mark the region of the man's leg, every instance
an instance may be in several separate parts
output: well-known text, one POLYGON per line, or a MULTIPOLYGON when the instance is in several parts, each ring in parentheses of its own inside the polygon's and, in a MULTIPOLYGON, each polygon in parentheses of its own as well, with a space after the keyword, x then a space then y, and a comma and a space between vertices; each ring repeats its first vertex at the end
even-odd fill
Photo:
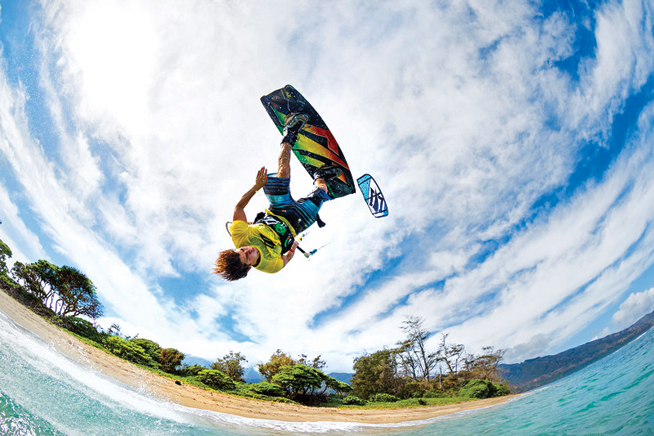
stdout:
POLYGON ((283 178, 290 178, 290 160, 291 148, 296 142, 298 133, 308 120, 308 116, 304 114, 291 114, 286 119, 286 124, 283 131, 280 154, 278 161, 278 177, 283 178))
MULTIPOLYGON (((281 178, 290 178, 290 164, 292 144, 288 142, 282 142, 281 145, 280 154, 278 160, 278 167, 277 176, 281 178)), ((321 189, 326 193, 330 193, 329 192, 325 179, 320 177, 315 180, 315 185, 321 189)), ((339 175, 341 173, 336 173, 339 175)))
POLYGON ((290 166, 291 152, 292 144, 288 142, 282 142, 281 145, 280 154, 278 160, 278 167, 277 176, 281 178, 290 178, 290 166))

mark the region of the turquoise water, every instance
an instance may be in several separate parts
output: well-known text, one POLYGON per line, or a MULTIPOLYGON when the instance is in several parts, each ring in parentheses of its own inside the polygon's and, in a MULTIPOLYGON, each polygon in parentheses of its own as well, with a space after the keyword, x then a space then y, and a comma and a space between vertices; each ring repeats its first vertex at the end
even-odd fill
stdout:
POLYGON ((228 415, 190 409, 149 397, 146 384, 138 391, 125 386, 63 356, 43 341, 16 325, 0 311, 0 434, 7 435, 292 435, 309 434, 397 434, 401 435, 540 434, 565 435, 654 434, 654 331, 650 331, 612 355, 561 381, 500 406, 428 421, 378 426, 342 423, 290 423, 242 418, 228 415))

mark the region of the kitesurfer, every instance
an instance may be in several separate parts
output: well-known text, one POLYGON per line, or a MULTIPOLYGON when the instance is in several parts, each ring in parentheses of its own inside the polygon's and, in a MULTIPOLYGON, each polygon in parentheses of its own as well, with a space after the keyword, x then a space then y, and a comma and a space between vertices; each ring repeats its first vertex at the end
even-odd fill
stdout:
POLYGON ((236 249, 225 250, 220 253, 215 263, 214 272, 230 282, 245 277, 252 267, 266 273, 277 273, 293 258, 297 244, 296 237, 319 219, 318 213, 323 203, 331 199, 326 181, 343 173, 340 169, 332 167, 324 167, 313 175, 316 187, 308 196, 297 201, 293 200, 290 193, 290 164, 291 148, 296 141, 298 133, 308 120, 307 115, 296 114, 288 117, 284 128, 277 173, 267 174, 266 168, 262 167, 257 174, 254 186, 245 193, 235 207, 233 217, 233 222, 229 229, 236 249), (244 209, 255 194, 262 186, 270 204, 268 209, 258 215, 253 224, 248 224, 244 209))

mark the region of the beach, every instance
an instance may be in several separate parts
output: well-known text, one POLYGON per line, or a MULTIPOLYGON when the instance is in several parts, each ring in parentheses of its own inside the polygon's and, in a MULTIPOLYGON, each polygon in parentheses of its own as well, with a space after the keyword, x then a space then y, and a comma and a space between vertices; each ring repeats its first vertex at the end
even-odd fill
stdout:
POLYGON ((177 385, 174 380, 163 377, 140 368, 126 361, 84 343, 58 327, 51 324, 22 305, 4 292, 0 292, 0 310, 17 324, 35 334, 66 356, 140 392, 160 400, 170 401, 184 406, 243 417, 291 422, 315 422, 319 421, 369 423, 384 424, 423 420, 465 411, 499 405, 516 396, 514 395, 447 405, 396 409, 342 409, 309 407, 289 404, 273 403, 243 398, 206 390, 185 384, 177 385))

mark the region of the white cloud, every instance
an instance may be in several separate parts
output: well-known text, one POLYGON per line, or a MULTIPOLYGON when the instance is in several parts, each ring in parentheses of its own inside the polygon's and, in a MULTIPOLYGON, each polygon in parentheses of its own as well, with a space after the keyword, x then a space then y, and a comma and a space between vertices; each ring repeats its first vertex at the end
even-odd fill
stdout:
POLYGON ((654 288, 649 289, 638 293, 632 293, 620 306, 619 310, 612 316, 612 322, 620 328, 624 328, 627 327, 654 309, 654 288))
MULTIPOLYGON (((376 4, 334 2, 327 6, 278 2, 274 4, 156 1, 95 3, 72 1, 43 2, 43 15, 35 29, 43 63, 40 79, 58 140, 45 151, 30 136, 20 92, 3 83, 3 152, 53 247, 91 277, 115 318, 183 351, 211 359, 232 349, 245 352, 251 363, 265 359, 278 347, 293 353, 323 354, 334 367, 347 370, 353 355, 395 343, 405 314, 424 316, 430 329, 450 331, 456 342, 511 348, 515 359, 558 344, 600 315, 652 261, 652 237, 647 229, 653 215, 652 159, 646 134, 635 138, 603 179, 584 187, 532 218, 534 201, 567 183, 586 138, 606 138, 612 118, 654 70, 650 12, 635 2, 611 3, 596 12, 597 59, 583 62, 578 84, 553 64, 573 54, 576 25, 560 12, 541 20, 528 2, 455 2, 437 7, 411 2, 376 4), (274 277, 253 271, 245 281, 229 284, 208 277, 216 253, 231 243, 223 227, 260 166, 276 167, 279 138, 258 100, 261 95, 292 82, 319 110, 343 147, 354 174, 373 173, 387 197, 392 215, 382 220, 372 219, 358 194, 324 205, 322 216, 329 226, 313 230, 303 243, 308 249, 330 243, 308 262, 300 256, 274 277), (205 279, 210 289, 161 289, 158 280, 173 277, 183 281, 193 273, 205 279), (226 333, 230 328, 254 341, 238 343, 226 333), (479 260, 480 249, 497 244, 486 258, 479 260)), ((312 186, 301 167, 293 161, 293 195, 298 198, 312 186)), ((267 204, 260 194, 246 210, 252 216, 267 204)), ((640 130, 648 132, 652 116, 645 110, 640 130)))

